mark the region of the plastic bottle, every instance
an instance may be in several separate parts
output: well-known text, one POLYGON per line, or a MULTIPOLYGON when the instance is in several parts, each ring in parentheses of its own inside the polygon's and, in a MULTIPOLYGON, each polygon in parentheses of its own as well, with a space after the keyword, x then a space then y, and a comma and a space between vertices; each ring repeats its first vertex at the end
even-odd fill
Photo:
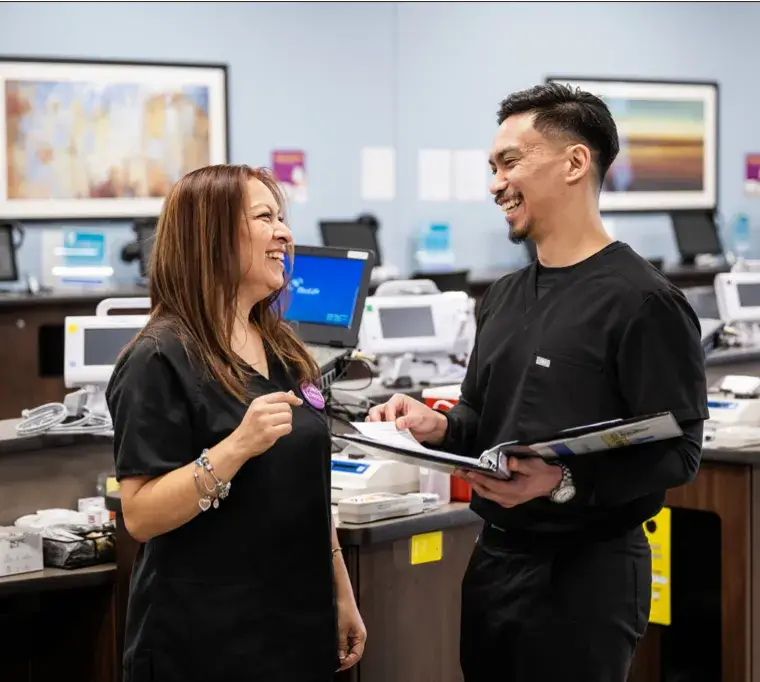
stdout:
POLYGON ((451 495, 451 478, 448 474, 431 469, 420 467, 420 492, 425 493, 434 493, 438 495, 438 503, 442 505, 450 503, 451 495))
POLYGON ((415 258, 418 269, 423 272, 435 272, 450 269, 454 266, 454 254, 451 245, 449 225, 437 223, 429 226, 421 232, 418 242, 415 258))
POLYGON ((749 257, 751 249, 751 234, 749 217, 745 214, 741 213, 735 216, 732 223, 731 236, 732 246, 734 254, 737 260, 745 260, 749 257))

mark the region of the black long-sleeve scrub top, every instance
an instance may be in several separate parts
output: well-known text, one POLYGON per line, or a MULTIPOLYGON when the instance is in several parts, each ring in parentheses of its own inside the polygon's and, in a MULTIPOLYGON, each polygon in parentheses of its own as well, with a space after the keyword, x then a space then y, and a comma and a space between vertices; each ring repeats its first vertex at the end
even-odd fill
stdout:
MULTIPOLYGON (((293 430, 262 455, 248 460, 234 477, 228 499, 175 530, 152 539, 140 547, 134 566, 127 617, 124 661, 126 682, 205 682, 210 679, 231 682, 311 682, 331 679, 338 666, 331 545, 330 470, 330 436, 324 415, 306 401, 293 409, 293 430)), ((154 338, 142 337, 117 364, 107 391, 107 400, 114 424, 116 473, 119 479, 136 475, 159 476, 195 461, 205 448, 211 448, 237 428, 247 408, 201 372, 172 332, 160 329, 154 338)), ((292 390, 305 397, 291 374, 267 348, 270 379, 250 370, 250 385, 256 394, 292 390)))
POLYGON ((480 306, 476 339, 458 405, 447 413, 448 427, 442 449, 473 456, 499 443, 514 439, 534 440, 563 429, 609 420, 671 411, 685 434, 676 439, 563 459, 570 469, 577 489, 576 498, 562 505, 541 497, 508 510, 474 494, 471 507, 488 523, 509 532, 504 534, 506 541, 524 547, 555 547, 585 539, 602 539, 624 533, 660 511, 667 489, 691 481, 698 469, 701 453, 703 420, 708 418, 706 382, 699 321, 681 292, 627 245, 616 241, 583 262, 567 268, 545 269, 536 262, 493 283, 480 306))

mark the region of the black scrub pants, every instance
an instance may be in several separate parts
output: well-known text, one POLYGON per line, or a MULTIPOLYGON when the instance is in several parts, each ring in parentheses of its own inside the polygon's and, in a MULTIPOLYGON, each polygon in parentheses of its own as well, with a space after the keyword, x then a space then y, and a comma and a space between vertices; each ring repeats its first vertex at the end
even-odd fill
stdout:
POLYGON ((646 630, 651 605, 651 548, 641 527, 619 538, 574 546, 568 549, 527 553, 506 549, 504 532, 487 525, 477 543, 466 572, 462 587, 461 662, 465 682, 551 682, 558 679, 573 682, 626 682, 635 647, 646 630))

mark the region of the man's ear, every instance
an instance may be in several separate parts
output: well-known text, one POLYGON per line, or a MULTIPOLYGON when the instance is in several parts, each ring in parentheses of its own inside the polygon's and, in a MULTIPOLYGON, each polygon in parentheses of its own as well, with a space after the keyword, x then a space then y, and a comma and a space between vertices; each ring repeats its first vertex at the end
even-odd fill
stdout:
POLYGON ((592 171, 592 155, 588 147, 582 144, 575 144, 568 148, 566 180, 568 184, 575 184, 587 176, 592 171))

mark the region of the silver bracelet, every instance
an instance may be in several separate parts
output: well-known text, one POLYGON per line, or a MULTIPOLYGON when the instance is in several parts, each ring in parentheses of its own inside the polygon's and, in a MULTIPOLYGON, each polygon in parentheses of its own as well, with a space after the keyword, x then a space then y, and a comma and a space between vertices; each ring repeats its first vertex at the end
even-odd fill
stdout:
POLYGON ((206 512, 212 505, 216 510, 219 506, 219 499, 223 500, 228 497, 231 486, 231 482, 222 482, 216 475, 213 467, 207 455, 208 450, 204 449, 200 456, 195 462, 196 468, 193 473, 195 485, 199 495, 198 503, 201 510, 206 512), (206 477, 204 474, 202 482, 199 471, 210 475, 214 482, 213 488, 209 488, 206 484, 206 477))

